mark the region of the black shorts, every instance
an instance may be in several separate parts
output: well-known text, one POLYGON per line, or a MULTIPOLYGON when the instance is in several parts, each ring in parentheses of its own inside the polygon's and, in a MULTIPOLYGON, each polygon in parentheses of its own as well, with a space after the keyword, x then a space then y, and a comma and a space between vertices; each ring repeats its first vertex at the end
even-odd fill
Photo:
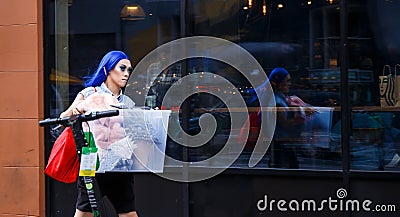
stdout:
MULTIPOLYGON (((106 196, 110 201, 114 207, 118 214, 123 213, 128 213, 134 211, 136 211, 135 206, 135 199, 133 185, 134 184, 133 173, 100 173, 95 176, 96 181, 99 185, 102 197, 106 196)), ((76 208, 81 211, 86 212, 92 212, 87 192, 82 177, 78 177, 77 185, 78 189, 78 195, 76 204, 76 208)))

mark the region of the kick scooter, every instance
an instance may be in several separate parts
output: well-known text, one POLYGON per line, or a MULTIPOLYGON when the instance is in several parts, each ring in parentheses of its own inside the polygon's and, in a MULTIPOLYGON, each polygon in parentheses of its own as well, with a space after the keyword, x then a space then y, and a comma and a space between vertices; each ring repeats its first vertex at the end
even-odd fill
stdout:
MULTIPOLYGON (((88 112, 83 114, 70 116, 68 117, 47 119, 39 121, 39 126, 60 125, 67 127, 71 127, 79 159, 81 159, 82 151, 82 147, 88 147, 89 145, 85 138, 82 126, 82 123, 89 121, 91 121, 105 117, 115 116, 119 115, 119 110, 106 110, 108 111, 88 112)), ((90 176, 79 176, 78 178, 82 179, 86 187, 87 193, 94 217, 110 217, 117 216, 114 210, 107 207, 100 193, 99 187, 96 181, 97 180, 90 176)))

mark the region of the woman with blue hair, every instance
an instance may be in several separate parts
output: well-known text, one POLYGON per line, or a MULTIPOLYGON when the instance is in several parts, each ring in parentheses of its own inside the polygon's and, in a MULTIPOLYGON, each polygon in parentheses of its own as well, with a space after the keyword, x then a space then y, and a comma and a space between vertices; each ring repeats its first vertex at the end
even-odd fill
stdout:
MULTIPOLYGON (((283 68, 274 68, 269 75, 268 80, 259 86, 252 90, 253 96, 248 102, 248 105, 253 106, 258 105, 257 101, 261 102, 267 98, 267 93, 268 85, 271 85, 274 95, 276 107, 278 107, 276 115, 276 125, 274 133, 274 138, 271 144, 270 153, 271 155, 269 163, 269 167, 290 168, 298 168, 299 164, 293 146, 286 144, 291 138, 299 136, 300 133, 308 116, 316 111, 298 97, 296 96, 289 96, 289 94, 291 83, 291 77, 288 71, 283 68), (299 111, 294 111, 288 108, 295 106, 304 108, 306 111, 304 115, 301 115, 299 111)), ((259 135, 259 129, 261 125, 261 112, 251 113, 249 117, 250 121, 250 129, 257 129, 256 135, 259 135)), ((257 139, 252 138, 247 140, 246 147, 253 148, 257 139)), ((258 103, 263 105, 266 103, 258 103)))
POLYGON ((133 108, 135 104, 131 99, 122 93, 122 88, 125 87, 128 81, 129 77, 133 70, 129 58, 126 54, 121 51, 110 51, 103 57, 93 75, 86 77, 85 80, 84 85, 86 88, 80 92, 78 94, 74 101, 68 109, 59 116, 63 117, 68 116, 75 114, 80 114, 84 112, 85 108, 84 99, 96 92, 103 93, 108 93, 115 97, 120 103, 124 103, 125 107, 133 108))
MULTIPOLYGON (((85 89, 78 93, 74 101, 68 109, 59 116, 64 117, 83 113, 88 109, 88 105, 84 101, 95 93, 104 94, 112 99, 116 102, 123 103, 125 108, 133 108, 135 104, 130 98, 122 93, 122 88, 126 86, 130 75, 133 70, 128 56, 121 51, 110 51, 103 57, 93 75, 89 76, 85 79, 85 89)), ((133 173, 106 173, 102 174, 96 174, 95 178, 99 186, 102 195, 108 197, 120 217, 137 217, 135 206, 135 199, 133 189, 133 173)), ((80 217, 93 216, 88 194, 83 180, 79 177, 77 181, 78 191, 78 196, 76 204, 76 208, 75 217, 80 217)))
POLYGON ((247 103, 250 105, 255 105, 257 100, 262 100, 266 97, 267 91, 267 87, 269 84, 273 88, 275 95, 275 96, 283 94, 287 94, 289 91, 289 86, 284 83, 285 79, 290 82, 290 76, 287 70, 283 68, 274 68, 271 72, 267 80, 257 87, 249 91, 250 95, 253 95, 247 103), (285 88, 287 88, 287 90, 281 90, 281 86, 285 88), (259 97, 258 99, 257 93, 259 93, 259 97))
MULTIPOLYGON (((275 137, 281 138, 281 137, 285 138, 290 136, 293 131, 289 131, 290 128, 294 128, 300 125, 305 122, 303 117, 296 115, 289 111, 289 106, 294 106, 292 100, 294 97, 288 95, 290 90, 291 82, 291 77, 287 70, 283 68, 275 68, 271 73, 269 77, 270 84, 274 92, 276 106, 281 108, 277 114, 277 123, 276 128, 275 137)), ((297 101, 306 106, 306 105, 300 98, 296 97, 297 101)))
POLYGON ((302 130, 303 130, 304 124, 308 119, 307 117, 311 115, 316 111, 297 96, 289 96, 291 84, 291 77, 288 71, 283 68, 274 68, 268 77, 275 96, 276 107, 279 107, 277 113, 277 119, 273 142, 271 148, 271 152, 270 167, 291 168, 299 168, 299 163, 297 159, 295 148, 287 142, 294 137, 298 137, 302 130), (291 111, 288 107, 301 107, 307 111, 303 114, 299 111, 291 111))

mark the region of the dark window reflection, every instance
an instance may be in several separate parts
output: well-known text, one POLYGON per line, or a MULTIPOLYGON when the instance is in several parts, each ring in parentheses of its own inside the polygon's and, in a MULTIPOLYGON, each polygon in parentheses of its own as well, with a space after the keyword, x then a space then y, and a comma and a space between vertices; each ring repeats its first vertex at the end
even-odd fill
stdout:
MULTIPOLYGON (((384 65, 388 65, 393 73, 400 72, 400 67, 394 67, 400 63, 400 31, 399 16, 400 4, 398 0, 383 1, 361 0, 348 0, 348 7, 348 70, 349 102, 352 107, 351 126, 342 127, 340 114, 343 97, 340 92, 342 59, 340 47, 341 35, 340 17, 342 9, 340 0, 318 0, 280 1, 260 0, 244 1, 194 0, 182 5, 180 1, 135 1, 143 8, 145 16, 138 19, 121 19, 120 14, 127 1, 86 0, 73 2, 67 9, 67 19, 55 21, 55 25, 68 25, 67 37, 53 29, 49 40, 55 44, 49 52, 55 57, 51 67, 57 76, 52 80, 51 114, 55 116, 65 108, 81 88, 80 79, 91 71, 102 55, 112 49, 119 49, 128 53, 134 66, 152 50, 165 43, 186 36, 214 36, 234 42, 252 54, 264 70, 267 77, 275 67, 285 68, 291 76, 290 96, 297 96, 310 105, 328 112, 320 114, 327 126, 322 137, 315 129, 305 127, 300 133, 288 132, 293 142, 286 142, 285 146, 290 147, 290 152, 283 150, 282 157, 297 158, 299 169, 342 169, 342 145, 350 145, 352 169, 371 170, 398 170, 399 157, 398 152, 400 137, 399 114, 395 107, 381 108, 379 79, 384 65), (341 130, 351 130, 350 144, 341 144, 341 130), (59 69, 61 58, 68 58, 67 65, 59 69), (67 46, 58 46, 63 38, 67 46), (61 78, 61 69, 67 75, 61 78), (182 10, 181 5, 188 6, 182 10)), ((240 72, 224 63, 208 58, 193 58, 165 66, 162 59, 172 57, 160 55, 159 60, 146 70, 140 71, 131 78, 134 82, 128 87, 137 105, 170 110, 162 105, 165 92, 186 75, 208 73, 221 76, 228 80, 242 96, 247 103, 251 101, 253 88, 240 72)), ((189 149, 189 160, 196 161, 215 155, 226 143, 228 134, 238 135, 241 129, 231 129, 230 115, 224 102, 206 91, 220 88, 217 83, 198 80, 199 93, 185 99, 191 105, 183 111, 187 116, 178 115, 175 121, 188 123, 184 131, 193 136, 200 132, 199 121, 204 114, 211 114, 217 121, 216 134, 202 147, 189 149)), ((182 159, 182 146, 169 139, 167 151, 168 155, 182 159)), ((232 167, 248 168, 248 160, 253 150, 246 148, 232 167)), ((270 149, 256 168, 270 168, 271 150, 270 149)), ((260 105, 256 99, 247 104, 251 112, 260 105)))

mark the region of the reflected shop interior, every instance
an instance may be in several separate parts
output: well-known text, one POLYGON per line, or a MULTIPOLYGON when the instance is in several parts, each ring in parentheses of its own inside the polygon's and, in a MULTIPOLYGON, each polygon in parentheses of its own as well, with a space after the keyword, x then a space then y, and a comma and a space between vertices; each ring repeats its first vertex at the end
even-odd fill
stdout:
MULTIPOLYGON (((397 106, 382 106, 380 88, 380 76, 391 73, 383 69, 386 64, 393 75, 400 72, 400 47, 400 22, 393 22, 400 19, 400 0, 347 0, 344 13, 341 0, 238 0, 234 1, 204 0, 169 1, 155 0, 83 0, 53 0, 49 3, 46 57, 49 87, 49 117, 56 117, 67 108, 82 88, 82 78, 92 72, 103 55, 110 50, 121 50, 129 54, 133 68, 151 51, 162 45, 177 39, 194 36, 209 36, 227 40, 238 45, 252 55, 264 71, 255 68, 245 72, 249 77, 227 63, 206 56, 179 60, 170 65, 165 65, 179 50, 159 53, 159 58, 145 70, 131 74, 125 93, 134 100, 137 106, 171 110, 166 148, 166 155, 174 159, 199 163, 217 154, 218 158, 200 163, 200 167, 218 167, 220 161, 235 157, 231 168, 260 169, 342 170, 344 163, 349 163, 351 170, 374 171, 400 171, 400 112, 397 106), (285 68, 291 76, 289 95, 297 96, 316 111, 313 118, 286 133, 287 137, 278 140, 265 138, 262 142, 272 141, 268 150, 254 167, 249 167, 249 159, 255 147, 247 144, 238 157, 226 152, 219 154, 228 141, 233 145, 238 141, 243 123, 233 126, 231 116, 234 111, 246 115, 258 111, 260 98, 254 100, 254 87, 250 81, 264 72, 267 78, 273 69, 278 67, 285 68), (180 108, 162 101, 170 87, 180 85, 181 79, 190 75, 196 75, 193 88, 195 93, 182 99, 180 108), (213 134, 205 144, 198 147, 184 147, 171 137, 180 138, 185 133, 194 136, 208 131, 213 134), (227 104, 228 99, 221 99, 214 95, 221 91, 227 96, 240 94, 247 107, 229 110, 227 104), (201 127, 201 120, 213 117, 216 121, 216 128, 201 127), (222 77, 232 85, 224 85, 215 77, 222 77), (343 149, 349 153, 344 158, 343 149)), ((292 107, 288 114, 293 116, 302 111, 302 106, 292 107)), ((174 167, 173 163, 166 159, 164 167, 174 167)), ((225 55, 236 55, 227 50, 225 55)), ((257 84, 267 82, 266 78, 257 84)))

